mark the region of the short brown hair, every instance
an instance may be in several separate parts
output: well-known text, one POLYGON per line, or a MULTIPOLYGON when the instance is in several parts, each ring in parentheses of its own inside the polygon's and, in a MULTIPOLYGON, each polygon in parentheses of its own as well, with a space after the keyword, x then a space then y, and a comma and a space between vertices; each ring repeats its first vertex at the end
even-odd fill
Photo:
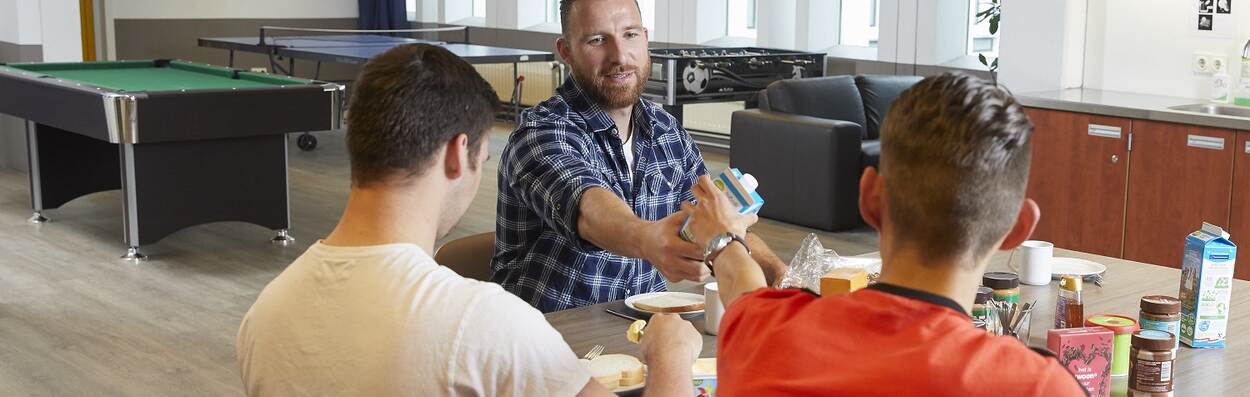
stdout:
POLYGON ((472 66, 443 47, 425 44, 413 44, 396 47, 373 58, 365 64, 353 86, 347 117, 347 145, 350 158, 353 185, 364 187, 393 178, 407 179, 421 175, 435 153, 455 136, 462 133, 469 137, 469 156, 476 158, 484 135, 489 128, 498 105, 498 97, 493 89, 472 66))
POLYGON ((1008 91, 987 81, 962 73, 948 73, 924 79, 903 93, 888 112, 882 128, 881 172, 885 181, 885 198, 892 223, 896 226, 895 238, 902 244, 935 258, 951 258, 968 252, 979 253, 990 248, 1010 230, 1022 205, 1030 166, 1032 124, 1020 105, 1008 91))
MULTIPOLYGON (((567 37, 567 26, 568 17, 574 4, 578 0, 561 0, 559 7, 559 15, 561 27, 561 35, 567 37)), ((641 9, 636 0, 634 0, 635 4, 641 15, 641 9)))

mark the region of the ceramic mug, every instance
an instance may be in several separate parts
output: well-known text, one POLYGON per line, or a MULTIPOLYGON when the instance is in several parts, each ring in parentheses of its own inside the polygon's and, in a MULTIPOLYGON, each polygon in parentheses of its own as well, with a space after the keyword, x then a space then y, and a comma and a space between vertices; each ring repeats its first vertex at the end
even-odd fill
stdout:
POLYGON ((1022 256, 1019 272, 1020 282, 1029 285, 1046 285, 1050 283, 1051 279, 1051 261, 1053 257, 1054 244, 1046 241, 1030 240, 1023 242, 1019 248, 1022 256))
POLYGON ((704 285, 705 311, 704 310, 705 322, 704 332, 710 335, 717 335, 719 324, 724 311, 724 308, 720 299, 717 282, 712 282, 704 285))

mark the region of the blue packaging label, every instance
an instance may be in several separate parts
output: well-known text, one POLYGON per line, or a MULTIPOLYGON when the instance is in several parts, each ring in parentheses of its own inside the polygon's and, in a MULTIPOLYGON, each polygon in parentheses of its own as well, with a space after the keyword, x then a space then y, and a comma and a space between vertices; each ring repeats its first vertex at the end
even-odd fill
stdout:
POLYGON ((1153 330, 1169 332, 1173 335, 1175 342, 1174 348, 1179 347, 1180 341, 1180 320, 1172 321, 1159 321, 1142 318, 1139 321, 1140 330, 1153 330))

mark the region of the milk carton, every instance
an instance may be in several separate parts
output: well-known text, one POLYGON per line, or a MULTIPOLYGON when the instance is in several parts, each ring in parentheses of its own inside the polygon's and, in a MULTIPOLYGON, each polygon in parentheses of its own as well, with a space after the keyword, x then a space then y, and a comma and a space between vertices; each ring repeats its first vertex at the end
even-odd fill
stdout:
MULTIPOLYGON (((712 178, 713 185, 725 194, 738 209, 740 214, 751 214, 758 213, 764 203, 762 196, 756 191, 759 185, 757 180, 750 174, 745 174, 736 168, 728 168, 712 178)), ((693 241, 693 237, 687 229, 689 218, 683 224, 678 235, 685 241, 693 241)))
POLYGON ((1180 340, 1187 345, 1196 348, 1223 347, 1225 343, 1227 322, 1229 318, 1230 300, 1236 254, 1236 246, 1228 239, 1229 235, 1220 228, 1210 224, 1204 223, 1201 229, 1189 235, 1186 240, 1182 269, 1179 297, 1182 302, 1180 332, 1180 340))

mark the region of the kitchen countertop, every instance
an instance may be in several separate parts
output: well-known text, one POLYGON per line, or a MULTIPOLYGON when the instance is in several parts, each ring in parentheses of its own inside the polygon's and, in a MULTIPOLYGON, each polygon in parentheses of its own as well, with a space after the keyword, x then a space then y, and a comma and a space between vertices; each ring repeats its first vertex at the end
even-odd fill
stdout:
POLYGON ((1250 131, 1250 118, 1173 110, 1167 107, 1190 104, 1211 103, 1207 100, 1178 97, 1174 97, 1080 88, 1062 90, 1020 93, 1015 95, 1024 106, 1038 108, 1094 114, 1108 116, 1169 122, 1194 125, 1250 131))

